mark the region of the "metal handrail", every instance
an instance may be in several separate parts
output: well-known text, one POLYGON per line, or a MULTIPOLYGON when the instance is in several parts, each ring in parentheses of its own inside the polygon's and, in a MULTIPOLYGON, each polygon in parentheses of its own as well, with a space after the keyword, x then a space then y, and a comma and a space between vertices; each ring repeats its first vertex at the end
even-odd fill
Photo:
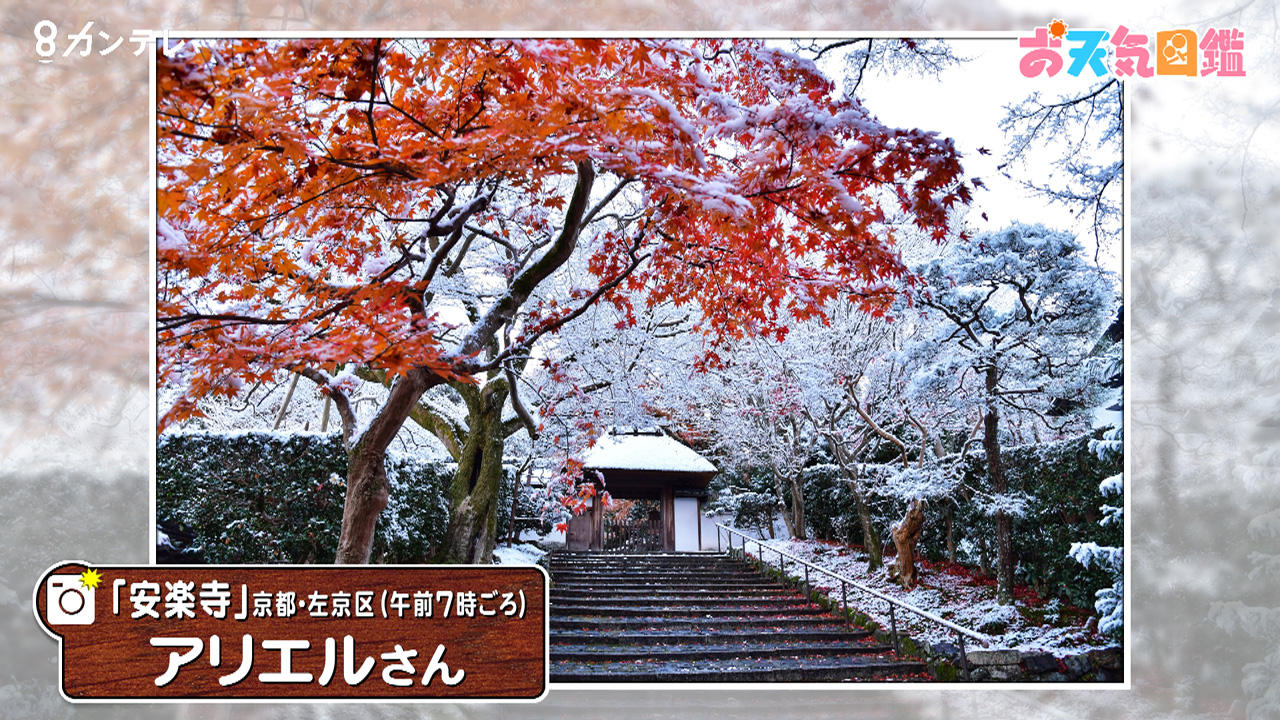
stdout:
POLYGON ((745 558, 746 542, 751 541, 757 545, 760 561, 766 562, 763 550, 767 549, 779 554, 779 566, 785 576, 786 557, 805 567, 805 581, 807 593, 812 594, 813 589, 808 579, 808 570, 812 569, 829 576, 841 582, 843 612, 847 624, 849 615, 847 592, 849 586, 886 601, 889 605, 890 622, 895 654, 899 654, 899 643, 894 610, 895 606, 911 612, 948 629, 955 633, 959 646, 961 663, 965 679, 970 678, 964 639, 966 635, 987 648, 992 641, 990 637, 963 627, 921 608, 885 594, 772 546, 764 545, 761 539, 751 537, 736 529, 717 523, 717 547, 722 549, 719 530, 724 530, 728 535, 729 553, 733 552, 733 534, 742 537, 741 549, 745 558))

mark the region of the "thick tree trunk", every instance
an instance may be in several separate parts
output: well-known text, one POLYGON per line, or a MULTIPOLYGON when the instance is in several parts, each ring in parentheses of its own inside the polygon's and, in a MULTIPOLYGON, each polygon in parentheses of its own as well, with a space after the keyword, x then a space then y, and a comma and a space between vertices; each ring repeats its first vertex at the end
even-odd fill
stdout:
POLYGON ((776 473, 773 478, 775 491, 782 511, 781 513, 789 535, 792 539, 797 537, 793 517, 787 508, 783 491, 783 480, 776 473))
POLYGON ((422 393, 443 380, 416 369, 400 377, 392 384, 387 401, 360 437, 351 437, 353 418, 344 418, 344 433, 349 443, 347 484, 339 544, 335 562, 339 564, 367 564, 370 558, 377 519, 389 501, 389 487, 385 467, 386 451, 422 393))
POLYGON ((913 590, 919 581, 915 560, 915 550, 923 530, 925 520, 923 500, 918 499, 913 501, 904 518, 893 526, 891 533, 897 553, 896 564, 896 577, 905 590, 913 590))
POLYGON ((791 515, 792 537, 801 540, 807 539, 807 532, 804 505, 803 488, 803 481, 792 479, 790 483, 792 492, 791 515))
POLYGON ((997 550, 997 603, 1004 605, 1013 604, 1014 561, 1012 546, 1012 519, 1006 512, 997 512, 995 517, 997 550))
MULTIPOLYGON (((385 472, 385 452, 424 392, 446 380, 422 368, 413 368, 393 382, 388 399, 360 438, 351 438, 355 418, 348 407, 344 415, 344 433, 350 449, 346 503, 336 563, 368 563, 377 519, 389 500, 389 487, 385 472)), ((460 468, 450 493, 452 511, 445 557, 481 558, 456 562, 490 562, 495 540, 497 485, 501 477, 502 445, 505 439, 500 414, 508 389, 503 381, 493 424, 481 430, 474 425, 468 439, 478 444, 460 458, 460 468), (461 471, 465 460, 473 470, 461 471)), ((473 326, 456 350, 460 357, 475 355, 491 344, 502 326, 509 324, 540 283, 566 263, 575 250, 581 223, 588 205, 595 174, 591 161, 581 160, 576 163, 577 181, 558 237, 545 253, 512 279, 508 290, 473 326)), ((486 390, 496 382, 491 378, 486 390)))
POLYGON ((867 441, 865 437, 857 444, 851 454, 834 433, 828 433, 829 445, 840 467, 846 484, 854 499, 861 529, 863 544, 868 554, 868 571, 876 571, 883 567, 883 558, 882 545, 874 527, 870 510, 861 487, 858 466, 852 457, 866 445, 867 441))
MULTIPOLYGON (((998 435, 999 416, 995 395, 998 379, 996 367, 992 366, 986 370, 986 387, 988 394, 988 405, 984 420, 984 449, 987 457, 988 473, 994 494, 1003 495, 1008 491, 1007 477, 1003 463, 998 435)), ((997 602, 1002 605, 1011 604, 1013 600, 1014 560, 1012 546, 1012 518, 1002 510, 995 513, 996 551, 997 602)))
POLYGON ((381 452, 371 449, 368 442, 359 442, 348 454, 348 473, 342 523, 336 562, 340 564, 365 564, 369 562, 377 519, 388 504, 390 488, 385 469, 385 449, 381 452))
POLYGON ((505 379, 497 378, 489 381, 482 389, 468 388, 462 389, 468 403, 470 427, 448 495, 450 506, 450 516, 444 545, 436 555, 436 562, 455 564, 491 564, 496 542, 499 494, 503 473, 502 461, 506 434, 501 415, 508 393, 505 379))
POLYGON ((883 567, 883 558, 880 540, 874 529, 870 510, 860 492, 853 490, 856 507, 862 532, 864 546, 869 556, 868 565, 868 571, 874 571, 883 567))

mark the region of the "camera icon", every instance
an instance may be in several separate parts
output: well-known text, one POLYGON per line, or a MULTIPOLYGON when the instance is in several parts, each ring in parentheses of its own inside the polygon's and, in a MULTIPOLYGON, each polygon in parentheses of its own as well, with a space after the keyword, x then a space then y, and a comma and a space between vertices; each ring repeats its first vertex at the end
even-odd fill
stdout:
POLYGON ((80 575, 52 575, 46 579, 46 618, 50 625, 84 625, 93 624, 95 617, 95 589, 82 586, 80 575))

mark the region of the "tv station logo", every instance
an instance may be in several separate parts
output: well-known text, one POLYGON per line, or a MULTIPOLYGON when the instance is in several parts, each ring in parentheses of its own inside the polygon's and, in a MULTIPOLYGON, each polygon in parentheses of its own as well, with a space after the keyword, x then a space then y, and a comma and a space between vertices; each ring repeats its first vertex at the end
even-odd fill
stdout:
POLYGON ((1066 75, 1078 77, 1083 74, 1098 77, 1114 76, 1119 78, 1138 77, 1143 78, 1177 76, 1197 77, 1214 76, 1226 78, 1246 76, 1245 57, 1245 32, 1237 27, 1210 27, 1199 33, 1191 29, 1160 30, 1153 34, 1119 25, 1112 31, 1101 29, 1072 29, 1062 19, 1054 19, 1044 27, 1035 28, 1031 36, 1018 38, 1023 53, 1018 66, 1023 77, 1054 76, 1065 69, 1066 75))
POLYGON ((170 700, 390 700, 538 700, 546 694, 548 675, 548 577, 541 568, 530 566, 90 566, 84 563, 65 563, 48 570, 35 588, 36 619, 61 645, 61 691, 71 701, 170 700))

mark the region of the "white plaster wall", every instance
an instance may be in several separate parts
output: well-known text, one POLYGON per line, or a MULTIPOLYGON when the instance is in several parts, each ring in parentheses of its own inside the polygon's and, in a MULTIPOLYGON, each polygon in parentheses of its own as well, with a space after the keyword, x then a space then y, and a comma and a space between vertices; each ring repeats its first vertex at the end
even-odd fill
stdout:
POLYGON ((696 551, 700 550, 698 535, 700 513, 698 511, 698 503, 697 498, 688 498, 676 497, 674 503, 675 551, 696 551))

